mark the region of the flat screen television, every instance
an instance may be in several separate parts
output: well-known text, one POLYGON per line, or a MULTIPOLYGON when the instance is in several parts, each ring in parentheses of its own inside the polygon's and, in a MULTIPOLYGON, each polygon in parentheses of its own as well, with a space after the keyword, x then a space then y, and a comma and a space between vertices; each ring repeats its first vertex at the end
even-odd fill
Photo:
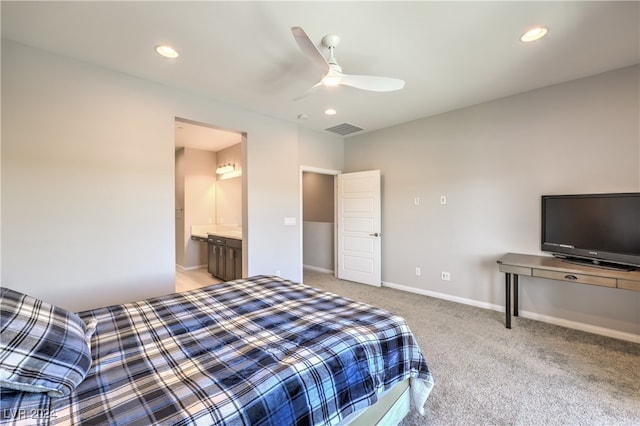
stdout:
POLYGON ((542 251, 550 252, 555 256, 596 266, 632 269, 640 267, 640 193, 608 193, 604 194, 549 195, 542 195, 541 247, 542 251))

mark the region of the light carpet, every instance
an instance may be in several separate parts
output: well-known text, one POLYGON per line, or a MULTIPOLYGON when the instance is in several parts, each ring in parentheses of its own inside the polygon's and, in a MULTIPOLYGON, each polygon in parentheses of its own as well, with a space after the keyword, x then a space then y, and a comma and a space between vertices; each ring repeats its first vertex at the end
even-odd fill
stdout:
POLYGON ((336 279, 331 275, 305 270, 304 283, 389 310, 405 318, 420 345, 435 379, 435 386, 425 406, 426 415, 422 417, 413 409, 403 421, 401 426, 436 425, 640 425, 640 344, 614 339, 518 317, 513 319, 511 331, 504 327, 504 314, 493 311, 387 288, 378 288, 336 279))

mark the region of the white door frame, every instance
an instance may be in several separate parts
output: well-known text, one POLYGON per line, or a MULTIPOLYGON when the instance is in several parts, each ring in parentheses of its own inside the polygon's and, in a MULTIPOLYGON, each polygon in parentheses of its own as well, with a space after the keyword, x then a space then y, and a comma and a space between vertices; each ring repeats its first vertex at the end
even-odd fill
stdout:
POLYGON ((299 180, 299 228, 300 266, 299 264, 301 281, 302 283, 304 275, 303 230, 304 221, 303 218, 303 172, 309 172, 334 176, 334 219, 334 245, 334 276, 336 276, 337 261, 336 256, 337 256, 336 245, 337 209, 337 205, 336 201, 337 193, 335 189, 336 183, 335 177, 343 172, 339 170, 327 169, 301 165, 300 167, 299 180))

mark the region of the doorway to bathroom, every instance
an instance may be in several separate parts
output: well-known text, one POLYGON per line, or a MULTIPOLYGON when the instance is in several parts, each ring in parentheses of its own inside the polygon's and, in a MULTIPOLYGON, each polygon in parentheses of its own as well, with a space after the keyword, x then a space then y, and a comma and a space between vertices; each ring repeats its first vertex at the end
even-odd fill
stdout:
POLYGON ((196 271, 206 273, 208 260, 207 234, 218 228, 232 229, 241 235, 243 211, 242 183, 244 163, 242 144, 246 142, 246 136, 243 132, 221 128, 208 124, 175 117, 175 258, 177 271, 196 271))

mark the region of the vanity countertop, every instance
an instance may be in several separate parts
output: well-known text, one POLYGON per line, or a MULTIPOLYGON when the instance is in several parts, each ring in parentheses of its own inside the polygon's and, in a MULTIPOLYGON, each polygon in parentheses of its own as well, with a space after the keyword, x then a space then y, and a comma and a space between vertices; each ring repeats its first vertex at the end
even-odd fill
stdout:
POLYGON ((241 240, 243 236, 242 229, 240 226, 230 225, 203 225, 197 226, 195 225, 191 227, 191 236, 202 238, 206 238, 210 235, 215 235, 220 237, 229 238, 239 239, 241 240))

